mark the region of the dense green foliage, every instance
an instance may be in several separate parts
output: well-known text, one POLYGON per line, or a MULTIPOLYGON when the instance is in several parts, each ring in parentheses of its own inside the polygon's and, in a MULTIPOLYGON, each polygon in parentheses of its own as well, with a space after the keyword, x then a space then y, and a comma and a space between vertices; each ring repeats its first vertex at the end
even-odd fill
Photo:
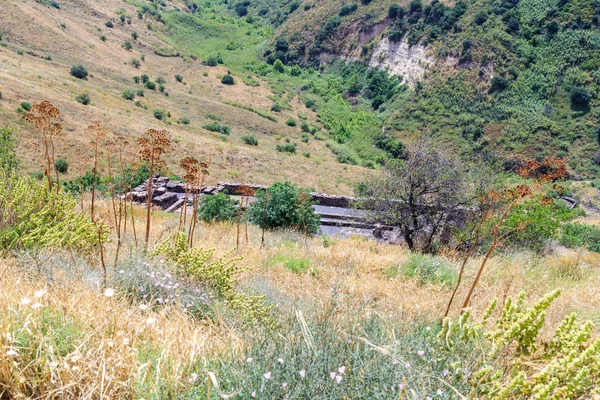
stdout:
POLYGON ((19 164, 18 160, 16 156, 15 151, 16 140, 14 130, 5 126, 0 129, 0 166, 7 171, 14 171, 19 164))
POLYGON ((75 65, 71 67, 70 74, 74 77, 75 77, 79 79, 83 79, 87 77, 88 76, 88 72, 86 68, 81 65, 75 65))
POLYGON ((225 193, 222 192, 215 195, 205 196, 200 200, 198 211, 198 218, 203 221, 211 223, 231 221, 235 220, 238 214, 238 209, 237 202, 231 198, 225 193))
POLYGON ((248 217, 250 221, 264 229, 276 229, 283 228, 294 229, 307 234, 313 234, 317 232, 319 228, 319 219, 312 206, 312 198, 308 190, 299 188, 288 181, 273 184, 265 191, 259 191, 256 196, 258 200, 250 205, 248 212, 248 217))
POLYGON ((576 248, 585 247, 592 251, 600 252, 600 228, 595 226, 576 223, 568 223, 563 226, 561 230, 560 241, 561 244, 567 247, 576 248))

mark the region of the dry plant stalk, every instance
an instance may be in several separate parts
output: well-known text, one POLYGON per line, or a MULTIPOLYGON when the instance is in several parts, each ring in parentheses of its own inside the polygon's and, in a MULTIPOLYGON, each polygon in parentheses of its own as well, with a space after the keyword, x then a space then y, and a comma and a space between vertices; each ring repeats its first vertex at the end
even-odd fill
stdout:
POLYGON ((92 144, 93 149, 92 182, 91 204, 91 208, 90 212, 92 221, 96 224, 98 233, 98 241, 100 253, 101 266, 103 271, 103 285, 106 286, 107 272, 104 254, 104 247, 101 235, 101 228, 103 225, 100 221, 96 221, 95 214, 95 194, 98 177, 98 160, 101 153, 99 148, 101 140, 105 138, 108 134, 108 130, 102 127, 101 122, 95 122, 89 125, 87 129, 93 137, 92 144))
POLYGON ((152 197, 153 175, 155 170, 157 171, 164 167, 166 162, 162 159, 162 155, 171 151, 171 141, 166 130, 162 130, 148 129, 142 137, 138 139, 138 143, 141 147, 140 152, 140 158, 148 163, 149 167, 149 172, 147 186, 147 209, 146 222, 145 245, 147 250, 150 234, 151 219, 152 197))
MULTIPOLYGON (((483 213, 475 232, 474 241, 471 248, 465 256, 461 265, 458 280, 445 311, 443 318, 447 317, 461 282, 465 267, 468 260, 481 240, 481 230, 484 224, 492 219, 497 215, 496 211, 501 210, 500 214, 491 228, 492 242, 486 252, 462 305, 462 310, 468 307, 475 289, 493 251, 500 246, 505 238, 517 230, 522 230, 527 227, 522 224, 511 231, 501 232, 503 226, 511 211, 519 204, 525 200, 530 198, 541 190, 544 184, 566 178, 568 174, 563 160, 555 158, 545 158, 542 162, 530 161, 523 167, 518 170, 517 174, 524 178, 533 179, 533 183, 529 185, 522 184, 510 189, 499 191, 489 190, 480 200, 482 205, 483 213)), ((553 200, 543 196, 540 201, 543 204, 551 204, 553 200)), ((558 191, 562 188, 555 184, 553 188, 558 191)))
POLYGON ((54 137, 58 135, 62 132, 62 125, 58 122, 60 114, 60 110, 48 101, 44 101, 41 103, 33 105, 31 111, 25 114, 23 118, 34 126, 41 134, 44 147, 44 154, 46 165, 44 173, 47 179, 49 190, 52 190, 51 170, 53 167, 56 178, 57 194, 60 190, 60 184, 59 173, 55 165, 55 152, 54 137))
POLYGON ((199 202, 205 180, 209 173, 208 169, 210 161, 208 162, 198 162, 197 167, 193 181, 191 182, 194 187, 195 194, 193 198, 193 206, 192 217, 190 221, 188 240, 189 246, 193 248, 193 243, 194 235, 197 219, 197 213, 199 205, 199 202))
MULTIPOLYGON (((241 185, 240 190, 241 198, 238 204, 237 229, 236 244, 236 250, 239 250, 240 233, 242 217, 242 214, 247 214, 249 202, 250 197, 255 194, 255 190, 247 185, 241 185)), ((248 234, 248 229, 247 218, 245 218, 245 233, 246 245, 249 241, 248 234)))

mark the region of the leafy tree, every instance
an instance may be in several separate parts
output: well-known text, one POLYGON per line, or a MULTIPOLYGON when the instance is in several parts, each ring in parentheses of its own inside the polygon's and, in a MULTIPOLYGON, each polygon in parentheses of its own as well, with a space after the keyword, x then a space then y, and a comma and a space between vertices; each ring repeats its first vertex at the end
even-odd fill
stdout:
POLYGON ((389 6, 388 11, 388 17, 391 19, 395 19, 399 18, 400 19, 404 17, 404 9, 399 5, 394 3, 389 6))
POLYGON ((341 8, 339 12, 340 17, 341 16, 345 16, 350 14, 356 11, 358 7, 359 6, 355 3, 352 3, 348 4, 344 4, 341 8))
POLYGON ((273 184, 265 191, 259 191, 256 196, 258 200, 250 205, 248 213, 249 220, 253 223, 264 229, 270 230, 277 229, 292 229, 309 234, 316 234, 319 228, 319 219, 312 206, 312 198, 308 190, 299 188, 288 181, 273 184))

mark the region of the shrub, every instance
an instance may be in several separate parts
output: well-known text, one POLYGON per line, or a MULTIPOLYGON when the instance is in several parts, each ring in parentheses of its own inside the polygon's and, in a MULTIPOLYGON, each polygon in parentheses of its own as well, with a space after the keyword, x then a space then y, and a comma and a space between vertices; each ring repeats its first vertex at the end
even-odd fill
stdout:
POLYGON ((341 16, 345 16, 350 14, 356 11, 358 6, 357 3, 352 3, 348 4, 344 4, 339 11, 339 15, 341 16))
POLYGON ((420 284, 441 284, 450 288, 456 284, 457 274, 455 270, 450 266, 444 258, 438 256, 434 256, 416 253, 411 253, 407 261, 400 266, 398 271, 397 267, 393 267, 387 272, 392 276, 400 272, 405 278, 414 279, 420 284))
POLYGON ((179 74, 176 74, 175 77, 176 81, 180 83, 183 82, 183 76, 179 74))
POLYGON ((222 84, 231 85, 235 84, 235 81, 232 75, 227 74, 222 77, 221 82, 222 84))
POLYGON ((133 40, 137 40, 139 36, 136 31, 133 31, 131 35, 133 40))
POLYGON ((89 95, 87 93, 83 93, 75 98, 75 100, 79 103, 83 105, 88 105, 91 103, 91 99, 89 95))
POLYGON ((276 72, 283 73, 285 72, 285 67, 283 63, 280 59, 278 59, 274 61, 273 67, 276 72))
POLYGON ((310 158, 311 154, 310 156, 310 152, 303 152, 302 155, 306 158, 310 158))
POLYGON ((206 114, 206 118, 210 119, 214 121, 222 121, 222 118, 214 114, 210 113, 207 113, 209 114, 206 114))
POLYGON ((189 125, 190 123, 190 119, 186 117, 180 117, 177 122, 180 124, 189 125))
POLYGON ((107 39, 106 35, 102 34, 101 36, 100 34, 100 40, 104 42, 108 40, 107 39))
POLYGON ((26 111, 30 111, 31 110, 31 106, 29 102, 21 102, 20 105, 20 107, 26 111))
POLYGON ((302 142, 307 143, 308 143, 309 139, 309 136, 306 134, 302 134, 301 139, 302 142))
POLYGON ((127 40, 122 44, 122 48, 123 48, 128 51, 129 51, 133 48, 132 43, 128 40, 127 40))
POLYGON ((114 26, 113 22, 111 21, 107 21, 105 24, 106 27, 109 28, 113 28, 114 26))
POLYGON ((47 184, 43 182, 7 174, 4 169, 0 166, 0 207, 3 211, 3 217, 0 221, 0 249, 57 247, 89 252, 101 241, 105 241, 108 235, 108 228, 101 224, 96 224, 90 220, 89 216, 76 212, 76 201, 71 195, 63 191, 48 190, 47 184))
POLYGON ((403 18, 404 16, 404 10, 400 5, 396 4, 391 4, 388 9, 388 16, 390 19, 403 18))
POLYGON ((132 58, 130 62, 130 63, 133 67, 138 68, 141 66, 141 62, 140 60, 136 58, 132 58))
POLYGON ((209 223, 230 221, 234 221, 237 217, 237 202, 225 193, 222 192, 215 195, 209 195, 201 198, 198 209, 198 218, 203 221, 209 223))
POLYGON ((83 79, 87 77, 88 76, 88 72, 86 68, 81 65, 75 65, 71 67, 70 74, 75 77, 79 79, 83 79))
POLYGON ((66 159, 61 157, 62 158, 58 158, 55 162, 55 167, 57 171, 61 173, 65 173, 68 172, 69 165, 66 159))
POLYGON ((561 229, 560 240, 559 238, 560 243, 566 247, 574 248, 581 247, 586 247, 591 251, 600 252, 600 228, 595 226, 576 223, 566 223, 561 229))
POLYGON ((293 76, 300 76, 302 73, 302 71, 299 66, 295 65, 291 68, 290 73, 290 75, 293 76))
POLYGON ((570 97, 571 101, 573 105, 581 106, 586 107, 589 105, 591 99, 589 94, 587 90, 585 88, 575 87, 571 90, 570 97))
POLYGON ((159 120, 164 120, 166 116, 164 110, 160 109, 155 109, 153 113, 154 117, 159 120))
POLYGON ((257 201, 251 203, 248 212, 249 220, 253 223, 264 229, 276 229, 281 228, 292 229, 310 234, 316 234, 319 228, 319 219, 312 206, 312 199, 308 190, 299 188, 288 181, 273 184, 265 191, 259 191, 257 194, 257 201))
POLYGON ((258 140, 252 135, 245 135, 247 136, 242 136, 241 139, 244 143, 249 145, 258 146, 258 140))
POLYGON ((306 121, 302 121, 301 126, 301 130, 306 133, 310 133, 310 127, 306 121))
POLYGON ((271 107, 271 111, 278 112, 280 112, 282 109, 281 105, 277 103, 274 103, 271 107))
POLYGON ((305 258, 297 258, 293 256, 285 255, 277 255, 272 261, 277 264, 281 264, 287 269, 294 273, 299 274, 309 271, 311 266, 310 264, 310 260, 305 258))
POLYGON ((286 121, 286 125, 291 126, 289 127, 293 127, 297 126, 297 122, 293 119, 291 118, 286 121))
POLYGON ((293 154, 297 153, 296 152, 297 148, 296 144, 295 144, 285 143, 287 144, 280 145, 276 145, 276 150, 279 152, 283 152, 293 154))
POLYGON ((135 96, 135 92, 133 90, 129 89, 124 89, 122 92, 122 97, 127 100, 134 100, 135 96))
MULTIPOLYGON (((337 161, 341 163, 355 165, 359 164, 359 158, 357 154, 353 150, 349 149, 346 145, 337 143, 329 140, 326 144, 327 146, 332 152, 336 157, 337 161)), ((319 140, 316 134, 315 139, 319 140)))
POLYGON ((166 82, 164 78, 165 77, 160 76, 156 78, 155 82, 160 85, 164 85, 166 82))
MULTIPOLYGON (((4 127, 0 129, 0 169, 4 168, 4 170, 10 173, 18 166, 18 161, 15 150, 15 144, 16 142, 14 130, 10 128, 4 127)), ((1 222, 0 225, 1 228, 1 222)))
POLYGON ((148 82, 150 78, 149 77, 147 74, 142 74, 140 77, 141 82, 145 84, 147 82, 148 82))
POLYGON ((231 131, 231 128, 227 126, 221 124, 215 121, 208 124, 203 125, 203 128, 210 131, 219 133, 227 135, 229 135, 231 131))
POLYGON ((156 90, 156 84, 153 82, 149 80, 144 83, 144 85, 145 87, 150 90, 156 90))
POLYGON ((144 97, 144 91, 143 89, 139 89, 136 91, 136 95, 140 97, 144 97))
POLYGON ((494 76, 491 80, 491 86, 489 92, 492 93, 501 91, 505 90, 508 86, 508 81, 504 78, 500 76, 494 76))

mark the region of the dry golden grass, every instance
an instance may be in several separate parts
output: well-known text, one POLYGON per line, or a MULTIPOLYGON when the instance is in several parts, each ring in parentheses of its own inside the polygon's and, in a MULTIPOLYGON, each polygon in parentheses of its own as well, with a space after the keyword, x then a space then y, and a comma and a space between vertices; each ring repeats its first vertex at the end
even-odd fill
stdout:
MULTIPOLYGON (((360 167, 340 164, 322 141, 300 142, 301 129, 288 127, 285 122, 289 116, 297 119, 296 111, 305 113, 310 121, 315 121, 315 114, 294 100, 295 112, 282 111, 277 124, 251 112, 222 103, 233 101, 268 111, 272 102, 267 96, 273 95, 264 82, 258 87, 247 86, 238 78, 235 86, 222 85, 217 77, 227 72, 225 67, 203 67, 200 60, 186 62, 181 58, 165 58, 154 54, 154 46, 166 46, 153 31, 148 30, 145 21, 136 19, 136 8, 121 1, 110 0, 94 1, 76 1, 61 1, 61 10, 46 7, 36 2, 8 2, 0 15, 0 30, 8 47, 0 47, 0 91, 4 94, 0 104, 0 125, 16 126, 20 136, 18 152, 27 173, 41 170, 40 152, 34 146, 40 142, 32 128, 20 119, 16 109, 23 100, 33 104, 47 99, 62 110, 65 131, 57 143, 57 156, 66 158, 71 165, 68 176, 76 175, 76 149, 89 154, 89 141, 85 129, 91 122, 101 120, 115 135, 127 138, 132 143, 148 128, 167 129, 176 141, 175 150, 169 158, 168 166, 178 174, 177 161, 187 155, 203 158, 214 155, 209 185, 221 180, 265 184, 289 178, 300 185, 331 193, 348 194, 366 170, 360 167), (169 96, 148 90, 140 100, 149 107, 147 111, 120 97, 123 89, 138 89, 132 78, 143 73, 149 74, 152 80, 163 75, 169 96), (207 112, 223 117, 223 123, 232 127, 232 133, 224 143, 218 135, 202 129, 207 112), (290 156, 276 151, 276 134, 298 143, 298 154, 290 156), (116 23, 112 30, 103 26, 107 20, 118 21, 116 12, 120 7, 133 17, 131 25, 116 23), (68 74, 73 64, 83 64, 91 74, 86 80, 75 79, 68 74), (171 111, 173 124, 169 126, 153 117, 155 107, 171 111), (135 30, 140 36, 131 52, 120 46, 135 30), (245 146, 239 138, 251 134, 257 137, 260 146, 245 146), (75 97, 84 92, 90 95, 93 104, 84 106, 74 101, 75 97), (139 70, 125 63, 142 55, 146 56, 139 70), (175 122, 181 117, 190 118, 190 125, 179 125, 175 122), (177 73, 183 74, 186 85, 174 81, 177 73), (302 156, 302 152, 311 152, 309 160, 302 156), (108 37, 105 43, 99 39, 101 33, 108 37), (41 59, 49 54, 53 61, 41 59), (66 30, 60 27, 61 22, 66 24, 66 30)), ((106 174, 104 162, 99 168, 106 174)))
POLYGON ((193 381, 193 372, 204 357, 235 346, 241 341, 227 328, 195 320, 174 308, 166 308, 158 312, 151 312, 112 294, 110 289, 104 291, 71 280, 57 281, 51 285, 24 276, 11 260, 0 260, 0 331, 4 333, 0 339, 0 398, 130 398, 170 391, 175 393, 188 387, 193 381))

